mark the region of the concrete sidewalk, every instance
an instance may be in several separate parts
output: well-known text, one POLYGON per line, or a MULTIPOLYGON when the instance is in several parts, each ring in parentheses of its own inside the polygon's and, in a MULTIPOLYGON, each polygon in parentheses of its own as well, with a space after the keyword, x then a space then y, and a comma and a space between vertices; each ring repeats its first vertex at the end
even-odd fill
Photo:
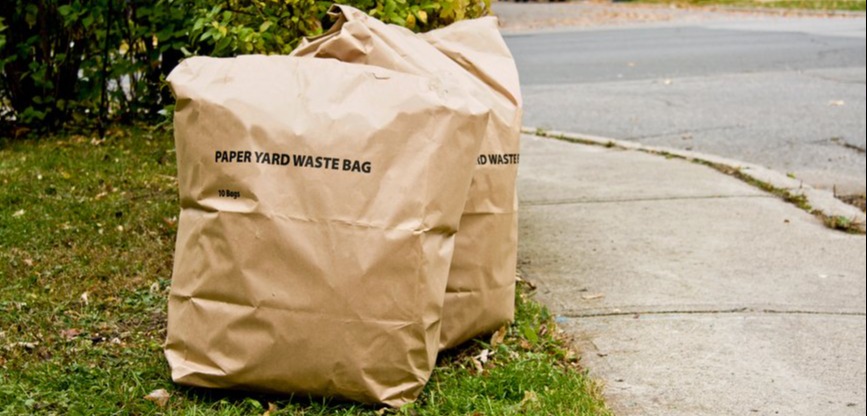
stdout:
POLYGON ((569 143, 552 139, 524 136, 519 181, 521 203, 520 266, 525 278, 538 285, 537 297, 556 314, 561 327, 574 336, 585 367, 604 384, 608 402, 617 415, 865 415, 865 237, 829 230, 814 216, 738 180, 701 165, 640 152, 569 143))

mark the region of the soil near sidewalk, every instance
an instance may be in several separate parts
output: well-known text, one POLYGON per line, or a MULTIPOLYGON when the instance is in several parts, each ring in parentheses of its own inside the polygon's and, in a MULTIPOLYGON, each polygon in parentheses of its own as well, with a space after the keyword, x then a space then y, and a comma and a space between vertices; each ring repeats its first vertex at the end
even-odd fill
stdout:
POLYGON ((849 204, 857 207, 863 211, 867 212, 867 200, 865 200, 865 195, 848 195, 844 196, 838 196, 838 198, 849 204))

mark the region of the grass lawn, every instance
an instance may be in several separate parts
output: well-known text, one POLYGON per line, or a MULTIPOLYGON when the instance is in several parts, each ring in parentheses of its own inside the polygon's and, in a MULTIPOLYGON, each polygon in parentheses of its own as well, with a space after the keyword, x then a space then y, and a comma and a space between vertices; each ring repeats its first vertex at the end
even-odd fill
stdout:
MULTIPOLYGON (((174 147, 170 133, 140 129, 114 129, 104 141, 76 135, 60 135, 25 141, 0 140, 0 415, 43 414, 200 414, 245 415, 266 413, 280 415, 378 414, 374 407, 319 399, 279 397, 188 388, 172 385, 162 350, 166 323, 166 299, 170 281, 178 209, 174 147), (172 395, 164 408, 143 398, 155 389, 165 389, 172 395)), ((494 415, 527 414, 550 415, 609 415, 600 398, 598 386, 587 378, 546 310, 529 299, 526 288, 518 295, 518 320, 505 330, 503 342, 476 340, 466 347, 443 356, 420 400, 393 413, 412 415, 494 415)))
POLYGON ((683 6, 720 6, 743 7, 774 8, 793 9, 816 10, 864 11, 867 4, 867 0, 628 0, 633 2, 672 4, 683 6))

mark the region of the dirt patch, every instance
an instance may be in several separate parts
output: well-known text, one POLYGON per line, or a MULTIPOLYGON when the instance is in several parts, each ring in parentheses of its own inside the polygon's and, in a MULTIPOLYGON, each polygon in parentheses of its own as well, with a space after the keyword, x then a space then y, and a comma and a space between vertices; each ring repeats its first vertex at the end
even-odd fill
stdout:
POLYGON ((866 213, 865 206, 865 194, 860 195, 848 195, 838 196, 838 200, 839 199, 849 204, 857 207, 866 213))

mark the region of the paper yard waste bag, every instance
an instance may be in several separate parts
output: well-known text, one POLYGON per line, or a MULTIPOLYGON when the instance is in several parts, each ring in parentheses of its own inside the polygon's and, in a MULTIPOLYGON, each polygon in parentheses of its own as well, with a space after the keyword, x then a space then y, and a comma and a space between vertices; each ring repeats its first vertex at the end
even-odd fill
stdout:
POLYGON ((324 35, 303 42, 291 55, 336 59, 341 61, 372 65, 412 74, 443 74, 454 79, 469 90, 493 112, 477 160, 477 166, 457 236, 455 253, 451 267, 443 313, 441 349, 450 348, 478 335, 493 331, 513 318, 517 249, 517 199, 515 183, 518 169, 522 105, 517 71, 514 60, 498 30, 496 18, 490 17, 459 22, 420 36, 402 27, 385 24, 352 7, 335 5, 330 13, 338 19, 335 25, 324 35))
POLYGON ((466 90, 444 78, 399 73, 376 67, 283 56, 244 56, 230 59, 196 58, 185 60, 168 78, 176 97, 175 128, 181 209, 168 314, 168 332, 165 350, 174 381, 185 385, 332 396, 399 406, 415 399, 430 376, 437 354, 443 300, 456 232, 489 113, 466 90))

